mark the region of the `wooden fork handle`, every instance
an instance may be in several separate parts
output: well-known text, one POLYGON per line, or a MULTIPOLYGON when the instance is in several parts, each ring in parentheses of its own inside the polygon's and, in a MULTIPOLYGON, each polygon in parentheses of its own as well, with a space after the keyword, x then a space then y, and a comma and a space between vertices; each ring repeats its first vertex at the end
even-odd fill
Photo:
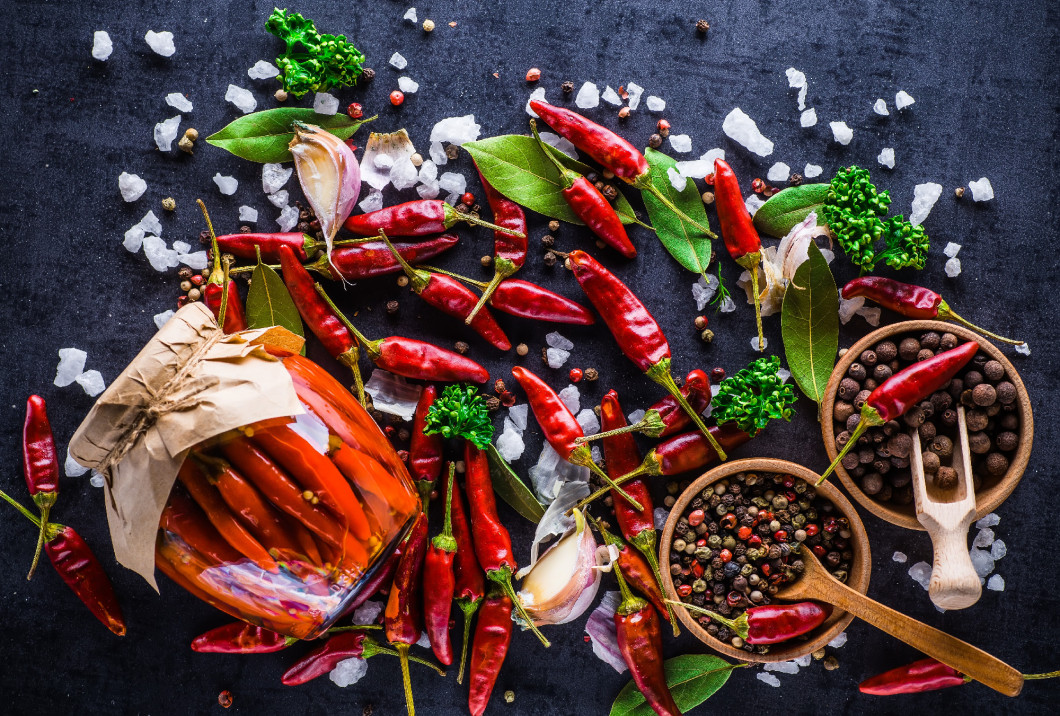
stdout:
POLYGON ((933 544, 934 562, 928 590, 932 602, 942 609, 952 610, 970 607, 978 601, 982 593, 982 585, 971 561, 967 543, 967 534, 969 525, 974 516, 972 511, 966 519, 948 527, 932 521, 921 520, 929 533, 933 544))
POLYGON ((842 584, 834 583, 829 591, 827 601, 937 660, 948 665, 974 680, 1010 697, 1016 697, 1020 692, 1024 681, 1022 673, 982 650, 946 633, 927 625, 876 602, 842 584))

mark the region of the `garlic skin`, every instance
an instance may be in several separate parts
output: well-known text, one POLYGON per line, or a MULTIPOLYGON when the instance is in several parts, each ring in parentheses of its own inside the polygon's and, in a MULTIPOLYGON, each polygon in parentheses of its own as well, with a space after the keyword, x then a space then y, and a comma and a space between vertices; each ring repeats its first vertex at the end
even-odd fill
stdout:
POLYGON ((326 241, 329 258, 331 253, 335 234, 352 211, 360 191, 360 168, 350 147, 342 140, 318 126, 295 121, 293 128, 294 136, 289 146, 302 189, 319 222, 326 241))
MULTIPOLYGON (((761 308, 762 316, 768 316, 780 312, 787 287, 799 266, 808 259, 809 244, 819 237, 830 237, 826 227, 817 225, 817 216, 815 212, 811 213, 785 236, 776 247, 768 247, 763 250, 759 278, 761 308)), ((749 271, 744 271, 738 279, 737 285, 745 290, 748 304, 753 304, 752 284, 749 271)), ((833 252, 826 248, 820 249, 826 260, 830 263, 834 257, 833 252)))
POLYGON ((596 540, 581 514, 576 512, 576 528, 549 548, 526 575, 522 582, 517 596, 536 626, 567 623, 581 616, 589 607, 597 595, 600 583, 600 574, 596 540))

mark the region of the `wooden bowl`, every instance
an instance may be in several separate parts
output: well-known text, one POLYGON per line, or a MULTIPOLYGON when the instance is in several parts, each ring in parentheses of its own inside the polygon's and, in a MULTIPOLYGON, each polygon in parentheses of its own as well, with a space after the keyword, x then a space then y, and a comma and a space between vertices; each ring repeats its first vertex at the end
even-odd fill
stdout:
MULTIPOLYGON (((707 486, 740 472, 774 473, 789 474, 812 485, 820 478, 819 474, 793 462, 770 458, 751 458, 727 462, 700 476, 678 498, 662 531, 659 556, 664 591, 668 599, 678 599, 671 575, 668 568, 670 547, 677 522, 691 501, 707 486)), ((675 612, 688 630, 709 647, 736 660, 762 663, 788 661, 811 653, 825 646, 846 629, 853 619, 853 615, 836 609, 824 623, 808 634, 805 640, 799 639, 772 645, 768 654, 750 653, 713 637, 692 617, 688 610, 675 607, 675 612)), ((819 495, 829 500, 848 521, 852 535, 850 543, 854 553, 847 585, 865 595, 869 584, 871 567, 871 556, 868 534, 853 505, 832 485, 825 483, 816 488, 819 495)))
MULTIPOLYGON (((834 422, 831 416, 839 384, 856 358, 883 340, 902 334, 921 334, 927 332, 952 333, 964 341, 973 340, 978 342, 981 350, 1004 366, 1008 379, 1016 386, 1020 418, 1020 440, 1007 472, 999 478, 984 479, 983 485, 976 493, 976 517, 980 518, 993 511, 1012 493, 1023 475, 1031 453, 1034 425, 1031 404, 1026 389, 1015 368, 1003 353, 989 340, 961 326, 946 322, 923 320, 901 322, 877 329, 854 344, 839 360, 830 378, 821 407, 823 438, 829 461, 834 460, 838 452, 835 446, 834 422)), ((893 524, 915 530, 925 530, 915 516, 915 504, 899 505, 879 501, 863 492, 857 483, 840 464, 835 470, 845 488, 858 503, 877 516, 893 524)))

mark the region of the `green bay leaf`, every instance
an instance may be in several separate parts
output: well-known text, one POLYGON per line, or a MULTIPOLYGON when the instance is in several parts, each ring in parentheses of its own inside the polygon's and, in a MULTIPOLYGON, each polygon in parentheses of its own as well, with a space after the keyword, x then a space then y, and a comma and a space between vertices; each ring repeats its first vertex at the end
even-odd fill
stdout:
POLYGON ((811 399, 820 404, 835 363, 838 346, 839 320, 839 306, 838 289, 827 262, 816 244, 810 242, 809 258, 798 267, 786 290, 782 308, 781 324, 785 355, 794 380, 801 390, 811 399))
MULTIPOLYGON (((787 188, 770 197, 758 210, 753 217, 754 226, 762 233, 779 238, 783 238, 796 225, 803 221, 811 211, 819 211, 826 198, 829 184, 805 184, 787 188)), ((824 223, 818 213, 818 223, 824 223)))
POLYGON ((515 473, 511 467, 498 452, 495 446, 491 444, 486 449, 492 483, 495 493, 522 516, 536 524, 544 515, 545 509, 522 480, 515 473))
MULTIPOLYGON (((246 308, 248 327, 254 329, 281 326, 300 336, 304 337, 303 325, 298 311, 282 279, 276 271, 264 263, 259 262, 253 271, 249 290, 247 295, 246 308)), ((305 354, 304 345, 301 352, 305 354)))
MULTIPOLYGON (((659 239, 670 254, 685 268, 706 277, 706 270, 711 257, 712 245, 708 236, 675 213, 652 193, 645 190, 641 195, 659 239)), ((651 183, 682 211, 705 226, 708 220, 701 196, 693 181, 687 181, 684 189, 678 193, 669 179, 668 170, 676 167, 676 161, 670 157, 649 147, 644 151, 650 167, 651 183)))
POLYGON ((221 130, 206 138, 209 144, 220 147, 244 159, 261 163, 278 163, 292 160, 288 146, 293 137, 292 122, 299 121, 319 126, 344 140, 353 135, 361 125, 375 118, 354 120, 342 112, 332 115, 322 115, 309 108, 282 107, 245 115, 233 121, 221 130))
MULTIPOLYGON (((717 656, 706 654, 686 654, 669 659, 664 662, 667 683, 677 705, 681 711, 686 713, 705 701, 722 687, 727 681, 733 669, 745 666, 745 664, 731 664, 717 656)), ((630 681, 621 691, 612 706, 609 716, 655 716, 655 712, 647 703, 634 682, 630 681)))

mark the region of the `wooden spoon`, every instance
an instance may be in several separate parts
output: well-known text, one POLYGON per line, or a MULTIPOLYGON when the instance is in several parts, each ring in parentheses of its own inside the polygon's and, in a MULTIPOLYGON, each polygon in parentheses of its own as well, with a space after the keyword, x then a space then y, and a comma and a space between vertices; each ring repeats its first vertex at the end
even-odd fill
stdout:
POLYGON ((781 588, 775 597, 788 601, 816 600, 830 604, 855 616, 969 677, 1003 694, 1013 697, 1020 693, 1024 680, 1021 672, 976 647, 883 605, 853 590, 835 579, 808 549, 801 549, 798 554, 805 564, 805 571, 797 580, 781 588))

